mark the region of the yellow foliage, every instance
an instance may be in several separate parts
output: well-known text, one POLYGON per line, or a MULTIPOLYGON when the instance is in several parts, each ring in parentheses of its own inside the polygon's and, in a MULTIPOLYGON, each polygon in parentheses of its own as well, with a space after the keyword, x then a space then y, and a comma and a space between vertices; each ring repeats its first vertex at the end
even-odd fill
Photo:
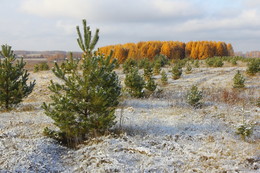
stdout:
POLYGON ((116 45, 112 45, 99 48, 99 52, 106 55, 109 55, 111 50, 115 50, 114 51, 113 57, 118 59, 119 63, 123 63, 126 59, 130 58, 135 59, 146 58, 153 59, 156 55, 161 54, 165 55, 167 58, 176 60, 181 59, 188 57, 195 59, 204 59, 215 56, 233 56, 234 52, 233 48, 231 44, 226 44, 225 42, 207 41, 191 41, 187 43, 176 41, 145 41, 147 42, 142 41, 137 43, 128 43, 121 45, 122 44, 116 45))

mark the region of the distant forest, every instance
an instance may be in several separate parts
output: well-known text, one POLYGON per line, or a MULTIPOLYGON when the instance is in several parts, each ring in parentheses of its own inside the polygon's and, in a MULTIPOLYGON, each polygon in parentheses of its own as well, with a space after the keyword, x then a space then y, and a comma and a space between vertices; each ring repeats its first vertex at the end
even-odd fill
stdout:
POLYGON ((250 51, 245 53, 241 52, 235 52, 235 56, 247 57, 254 58, 260 58, 260 51, 250 51))
POLYGON ((114 52, 113 57, 118 59, 120 63, 124 62, 126 59, 131 58, 137 59, 144 58, 152 59, 154 57, 159 54, 162 54, 166 56, 170 59, 182 59, 186 57, 197 59, 205 59, 210 57, 219 56, 234 56, 234 52, 233 48, 231 44, 226 44, 225 42, 205 41, 191 41, 187 43, 176 41, 146 41, 148 42, 131 43, 112 45, 99 48, 99 52, 106 55, 109 55, 111 50, 115 51, 114 52))
MULTIPOLYGON (((63 51, 30 51, 18 50, 13 52, 20 58, 22 57, 26 59, 46 59, 47 61, 62 60, 63 60, 69 56, 69 52, 63 51)), ((73 57, 76 58, 81 58, 82 53, 80 52, 73 52, 73 57)))
MULTIPOLYGON (((153 59, 156 55, 161 54, 165 55, 170 59, 182 59, 186 57, 197 59, 205 59, 209 57, 220 56, 230 56, 253 57, 260 57, 260 51, 252 51, 244 53, 242 52, 234 52, 232 45, 224 42, 206 41, 193 41, 186 43, 175 41, 149 41, 145 42, 131 43, 105 46, 98 49, 99 53, 109 55, 111 50, 114 50, 113 57, 118 59, 120 63, 123 63, 126 59, 131 58, 135 59, 146 58, 153 59)), ((46 59, 48 61, 59 60, 63 60, 69 56, 69 52, 63 51, 30 51, 18 50, 14 53, 19 57, 23 57, 27 59, 34 58, 46 59)), ((82 52, 73 52, 73 58, 82 58, 82 52)))

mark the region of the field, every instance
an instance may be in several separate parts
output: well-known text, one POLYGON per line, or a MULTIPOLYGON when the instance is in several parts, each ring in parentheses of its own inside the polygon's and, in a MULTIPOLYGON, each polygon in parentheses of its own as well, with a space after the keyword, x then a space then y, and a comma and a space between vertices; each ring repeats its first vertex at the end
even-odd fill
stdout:
MULTIPOLYGON (((227 64, 219 68, 209 68, 205 66, 194 68, 191 74, 183 74, 181 78, 177 80, 171 79, 170 68, 164 68, 169 78, 169 85, 159 87, 163 90, 147 98, 140 99, 126 98, 116 112, 118 122, 114 130, 123 132, 111 134, 87 141, 76 149, 69 149, 53 140, 46 137, 42 134, 44 127, 53 127, 52 120, 45 115, 41 106, 44 101, 49 103, 51 94, 48 88, 51 78, 54 82, 58 80, 51 71, 31 72, 30 79, 35 79, 37 84, 32 94, 16 109, 10 112, 1 112, 0 117, 0 173, 11 172, 224 172, 236 172, 247 173, 260 171, 260 108, 256 106, 256 101, 260 96, 260 84, 259 75, 249 77, 245 75, 246 65, 241 62, 235 67, 227 64), (190 87, 195 84, 203 91, 203 106, 199 109, 195 109, 186 103, 185 95, 190 87), (254 123, 253 135, 243 140, 236 133, 237 127, 243 123, 254 123), (246 78, 245 89, 237 91, 233 89, 233 78, 239 69, 246 78)), ((117 72, 122 82, 125 76, 120 68, 117 72)), ((161 76, 155 76, 158 82, 161 76)))

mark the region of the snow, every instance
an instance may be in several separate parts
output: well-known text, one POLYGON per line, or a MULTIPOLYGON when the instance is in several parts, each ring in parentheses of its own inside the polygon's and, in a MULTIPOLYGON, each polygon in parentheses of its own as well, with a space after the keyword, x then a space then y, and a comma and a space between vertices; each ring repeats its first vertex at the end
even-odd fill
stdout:
MULTIPOLYGON (((237 69, 244 71, 245 67, 224 67, 222 68, 207 68, 193 69, 192 74, 182 76, 178 81, 169 79, 170 85, 161 88, 165 91, 158 97, 154 96, 146 99, 126 99, 122 104, 123 110, 117 108, 116 113, 118 122, 115 128, 121 128, 123 134, 113 134, 92 139, 80 145, 78 149, 70 149, 63 146, 53 140, 43 136, 43 129, 47 126, 53 128, 52 120, 44 114, 41 105, 43 101, 48 102, 50 92, 47 88, 50 79, 57 80, 51 71, 31 74, 31 79, 36 79, 37 84, 33 92, 17 109, 10 112, 1 112, 0 117, 0 173, 15 172, 139 172, 246 172, 260 172, 260 135, 259 130, 260 108, 253 105, 248 100, 259 97, 260 92, 260 81, 253 77, 247 79, 247 89, 244 93, 246 103, 229 104, 212 99, 205 94, 203 109, 194 109, 185 102, 185 95, 188 88, 195 84, 205 92, 217 92, 224 87, 232 89, 232 79, 237 69), (238 125, 242 123, 244 118, 248 122, 255 122, 254 133, 247 141, 243 141, 235 132, 238 125)), ((120 79, 124 78, 121 72, 120 79)))

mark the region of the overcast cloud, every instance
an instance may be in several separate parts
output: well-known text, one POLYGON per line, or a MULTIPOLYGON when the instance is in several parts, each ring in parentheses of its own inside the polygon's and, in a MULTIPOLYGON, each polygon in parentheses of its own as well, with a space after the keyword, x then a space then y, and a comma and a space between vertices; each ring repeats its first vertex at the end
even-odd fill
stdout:
POLYGON ((187 42, 193 40, 209 40, 224 41, 233 44, 235 51, 243 51, 260 50, 260 1, 256 0, 156 0, 11 0, 0 0, 0 21, 1 25, 0 30, 0 44, 9 43, 14 49, 33 50, 63 50, 70 51, 79 50, 76 41, 76 25, 81 25, 81 19, 86 18, 92 30, 100 28, 100 40, 98 46, 121 43, 154 40, 175 40, 187 42))

